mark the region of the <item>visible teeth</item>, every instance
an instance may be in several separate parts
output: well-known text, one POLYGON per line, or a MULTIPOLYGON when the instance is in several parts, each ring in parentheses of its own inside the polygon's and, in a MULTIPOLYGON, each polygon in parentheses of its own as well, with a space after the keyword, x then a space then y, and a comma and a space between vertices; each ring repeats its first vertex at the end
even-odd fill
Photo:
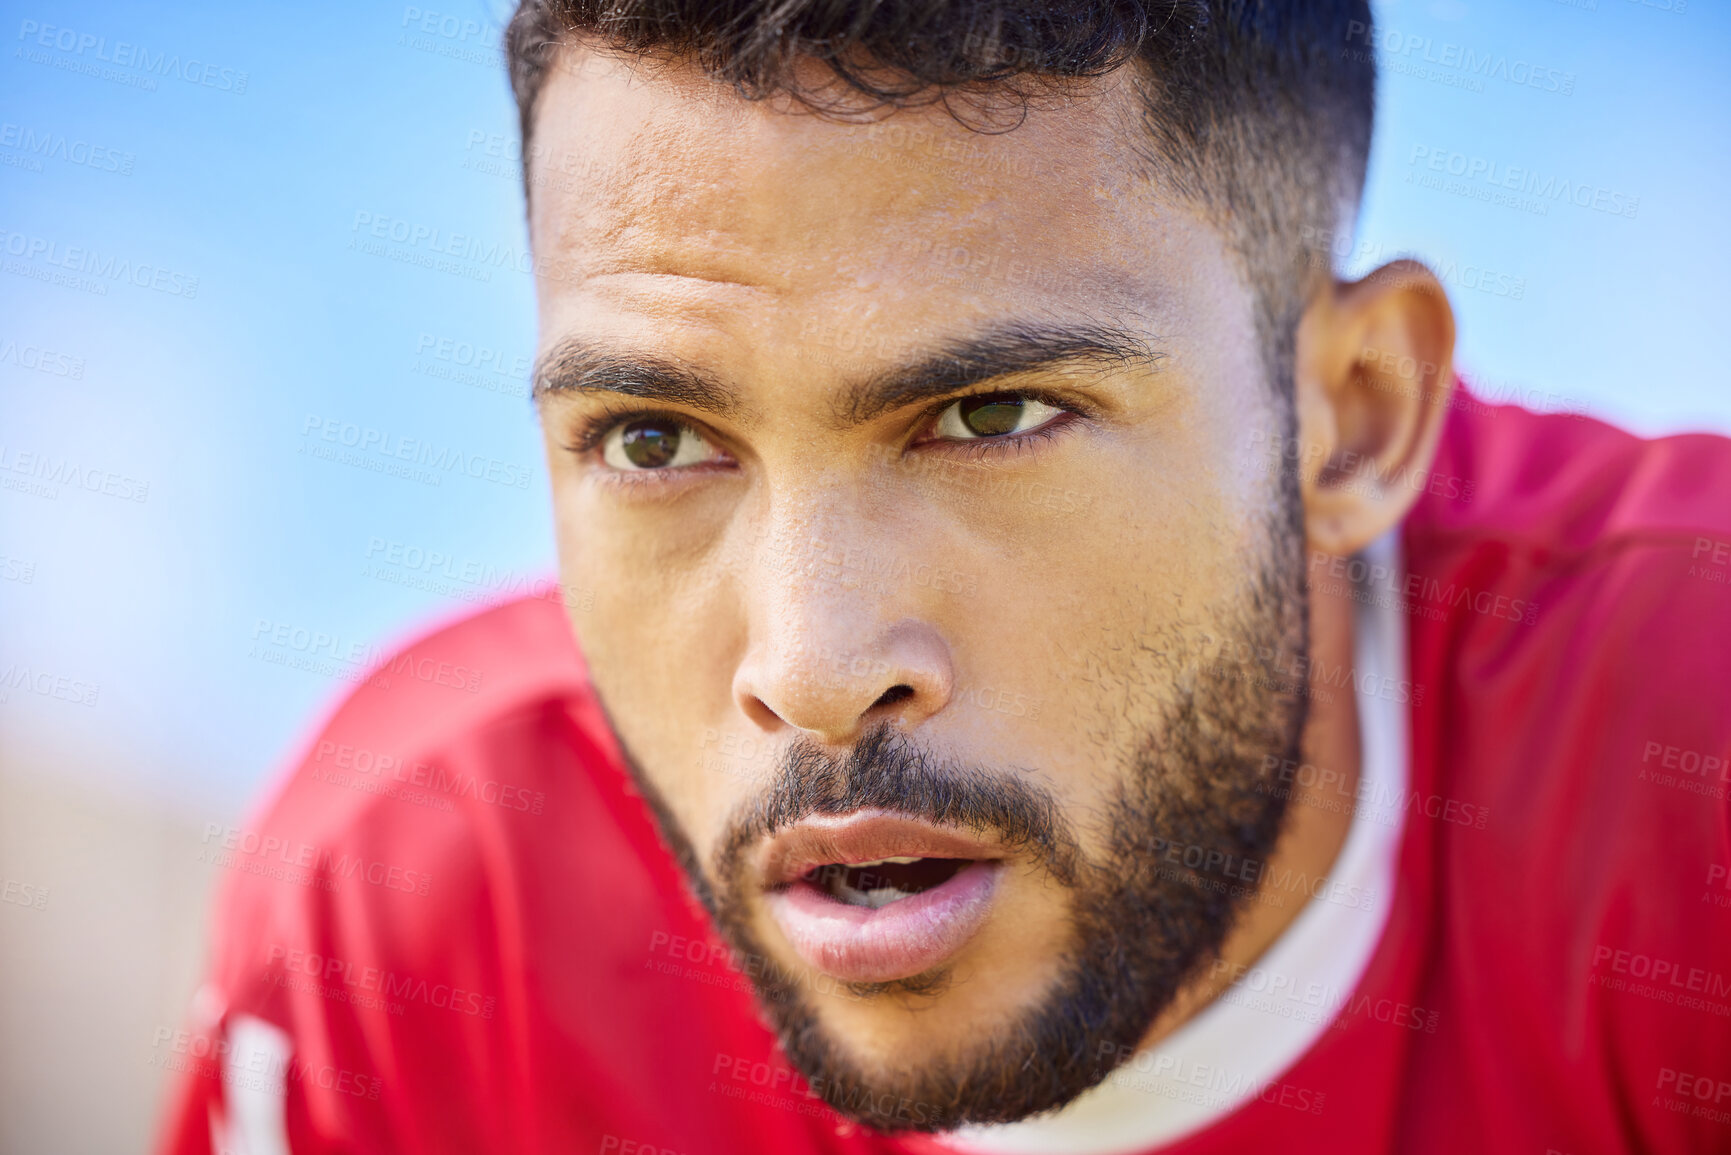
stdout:
POLYGON ((922 856, 892 856, 875 860, 845 863, 834 863, 818 868, 809 876, 834 898, 846 904, 878 909, 909 896, 919 890, 904 890, 893 885, 883 885, 888 881, 882 876, 869 873, 870 868, 892 865, 910 865, 924 861, 922 856), (857 887, 849 884, 850 877, 867 886, 857 887))
POLYGON ((880 887, 865 891, 858 890, 844 885, 836 887, 835 894, 840 900, 850 905, 863 906, 878 909, 909 896, 909 893, 893 887, 880 887))

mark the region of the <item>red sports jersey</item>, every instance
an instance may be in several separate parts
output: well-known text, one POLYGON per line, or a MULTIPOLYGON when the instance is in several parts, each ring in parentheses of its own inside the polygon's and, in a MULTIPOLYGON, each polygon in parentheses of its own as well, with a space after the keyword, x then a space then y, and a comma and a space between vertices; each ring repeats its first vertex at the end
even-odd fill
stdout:
MULTIPOLYGON (((1731 1150, 1731 441, 1701 435, 1643 441, 1592 420, 1483 405, 1462 394, 1400 541, 1405 570, 1384 580, 1408 632, 1410 771, 1386 924, 1351 999, 1280 1079, 1213 1124, 1159 1151, 1525 1155, 1731 1150)), ((259 814, 237 828, 208 827, 207 849, 231 869, 219 899, 208 980, 186 1031, 168 1042, 183 1072, 159 1150, 180 1155, 213 1151, 212 1125, 247 1113, 246 1087, 287 1098, 277 1110, 295 1155, 513 1152, 722 1153, 940 1152, 938 1139, 869 1135, 831 1112, 788 1067, 754 1009, 745 959, 733 959, 706 923, 624 770, 559 603, 524 599, 487 610, 410 645, 341 705, 259 814), (274 1025, 289 1053, 236 1047, 235 1023, 274 1025)))

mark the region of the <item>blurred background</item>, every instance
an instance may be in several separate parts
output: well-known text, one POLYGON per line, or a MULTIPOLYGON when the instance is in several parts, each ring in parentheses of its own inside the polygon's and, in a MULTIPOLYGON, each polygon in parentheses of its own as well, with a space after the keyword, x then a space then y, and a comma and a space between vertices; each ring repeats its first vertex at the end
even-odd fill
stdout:
MULTIPOLYGON (((208 831, 241 820, 301 739, 379 651, 428 625, 530 587, 554 567, 546 478, 527 392, 534 323, 512 106, 499 49, 502 3, 104 3, 6 2, 0 26, 0 704, 0 1152, 143 1152, 158 1121, 168 1032, 181 1024, 200 969, 207 902, 217 880, 208 831), (394 468, 372 445, 401 438, 487 469, 394 468), (321 433, 352 427, 362 443, 346 451, 321 433)), ((1349 274, 1410 254, 1438 270, 1459 312, 1461 365, 1488 399, 1593 413, 1650 437, 1689 429, 1731 433, 1731 385, 1720 361, 1731 252, 1731 14, 1702 0, 1404 0, 1377 5, 1377 31, 1355 30, 1339 50, 1377 52, 1383 67, 1369 187, 1356 234, 1313 238, 1349 274)))

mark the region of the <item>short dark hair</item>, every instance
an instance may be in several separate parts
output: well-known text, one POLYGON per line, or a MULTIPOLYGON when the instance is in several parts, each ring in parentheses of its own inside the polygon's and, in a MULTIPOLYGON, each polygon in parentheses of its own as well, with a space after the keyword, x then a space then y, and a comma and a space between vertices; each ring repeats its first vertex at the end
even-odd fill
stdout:
POLYGON ((839 107, 841 97, 899 107, 942 100, 965 124, 968 99, 1001 95, 1024 102, 1069 80, 1103 75, 1131 62, 1138 64, 1145 133, 1129 143, 1165 185, 1201 208, 1222 230, 1257 296, 1259 326, 1274 375, 1284 378, 1299 312, 1328 270, 1312 263, 1309 239, 1329 233, 1353 212, 1362 189, 1373 123, 1375 75, 1367 0, 575 0, 522 0, 505 33, 506 53, 521 120, 526 192, 536 100, 560 45, 569 35, 620 55, 691 60, 749 100, 784 93, 819 111, 839 107), (817 88, 796 81, 794 64, 805 58, 828 66, 817 88))

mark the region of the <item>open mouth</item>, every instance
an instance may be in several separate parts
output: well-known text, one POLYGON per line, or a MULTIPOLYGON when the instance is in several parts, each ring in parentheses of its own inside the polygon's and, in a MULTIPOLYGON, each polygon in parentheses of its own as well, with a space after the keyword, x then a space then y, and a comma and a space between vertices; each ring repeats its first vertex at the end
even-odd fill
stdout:
POLYGON ((833 863, 814 868, 801 877, 800 884, 812 886, 842 903, 876 909, 935 888, 950 880, 973 860, 953 858, 933 858, 904 856, 887 858, 849 865, 833 863))
POLYGON ((885 982, 926 972, 956 954, 987 920, 1004 868, 1001 849, 974 834, 883 811, 863 811, 844 816, 811 818, 773 838, 762 861, 763 897, 775 921, 798 956, 813 968, 848 982, 885 982))

